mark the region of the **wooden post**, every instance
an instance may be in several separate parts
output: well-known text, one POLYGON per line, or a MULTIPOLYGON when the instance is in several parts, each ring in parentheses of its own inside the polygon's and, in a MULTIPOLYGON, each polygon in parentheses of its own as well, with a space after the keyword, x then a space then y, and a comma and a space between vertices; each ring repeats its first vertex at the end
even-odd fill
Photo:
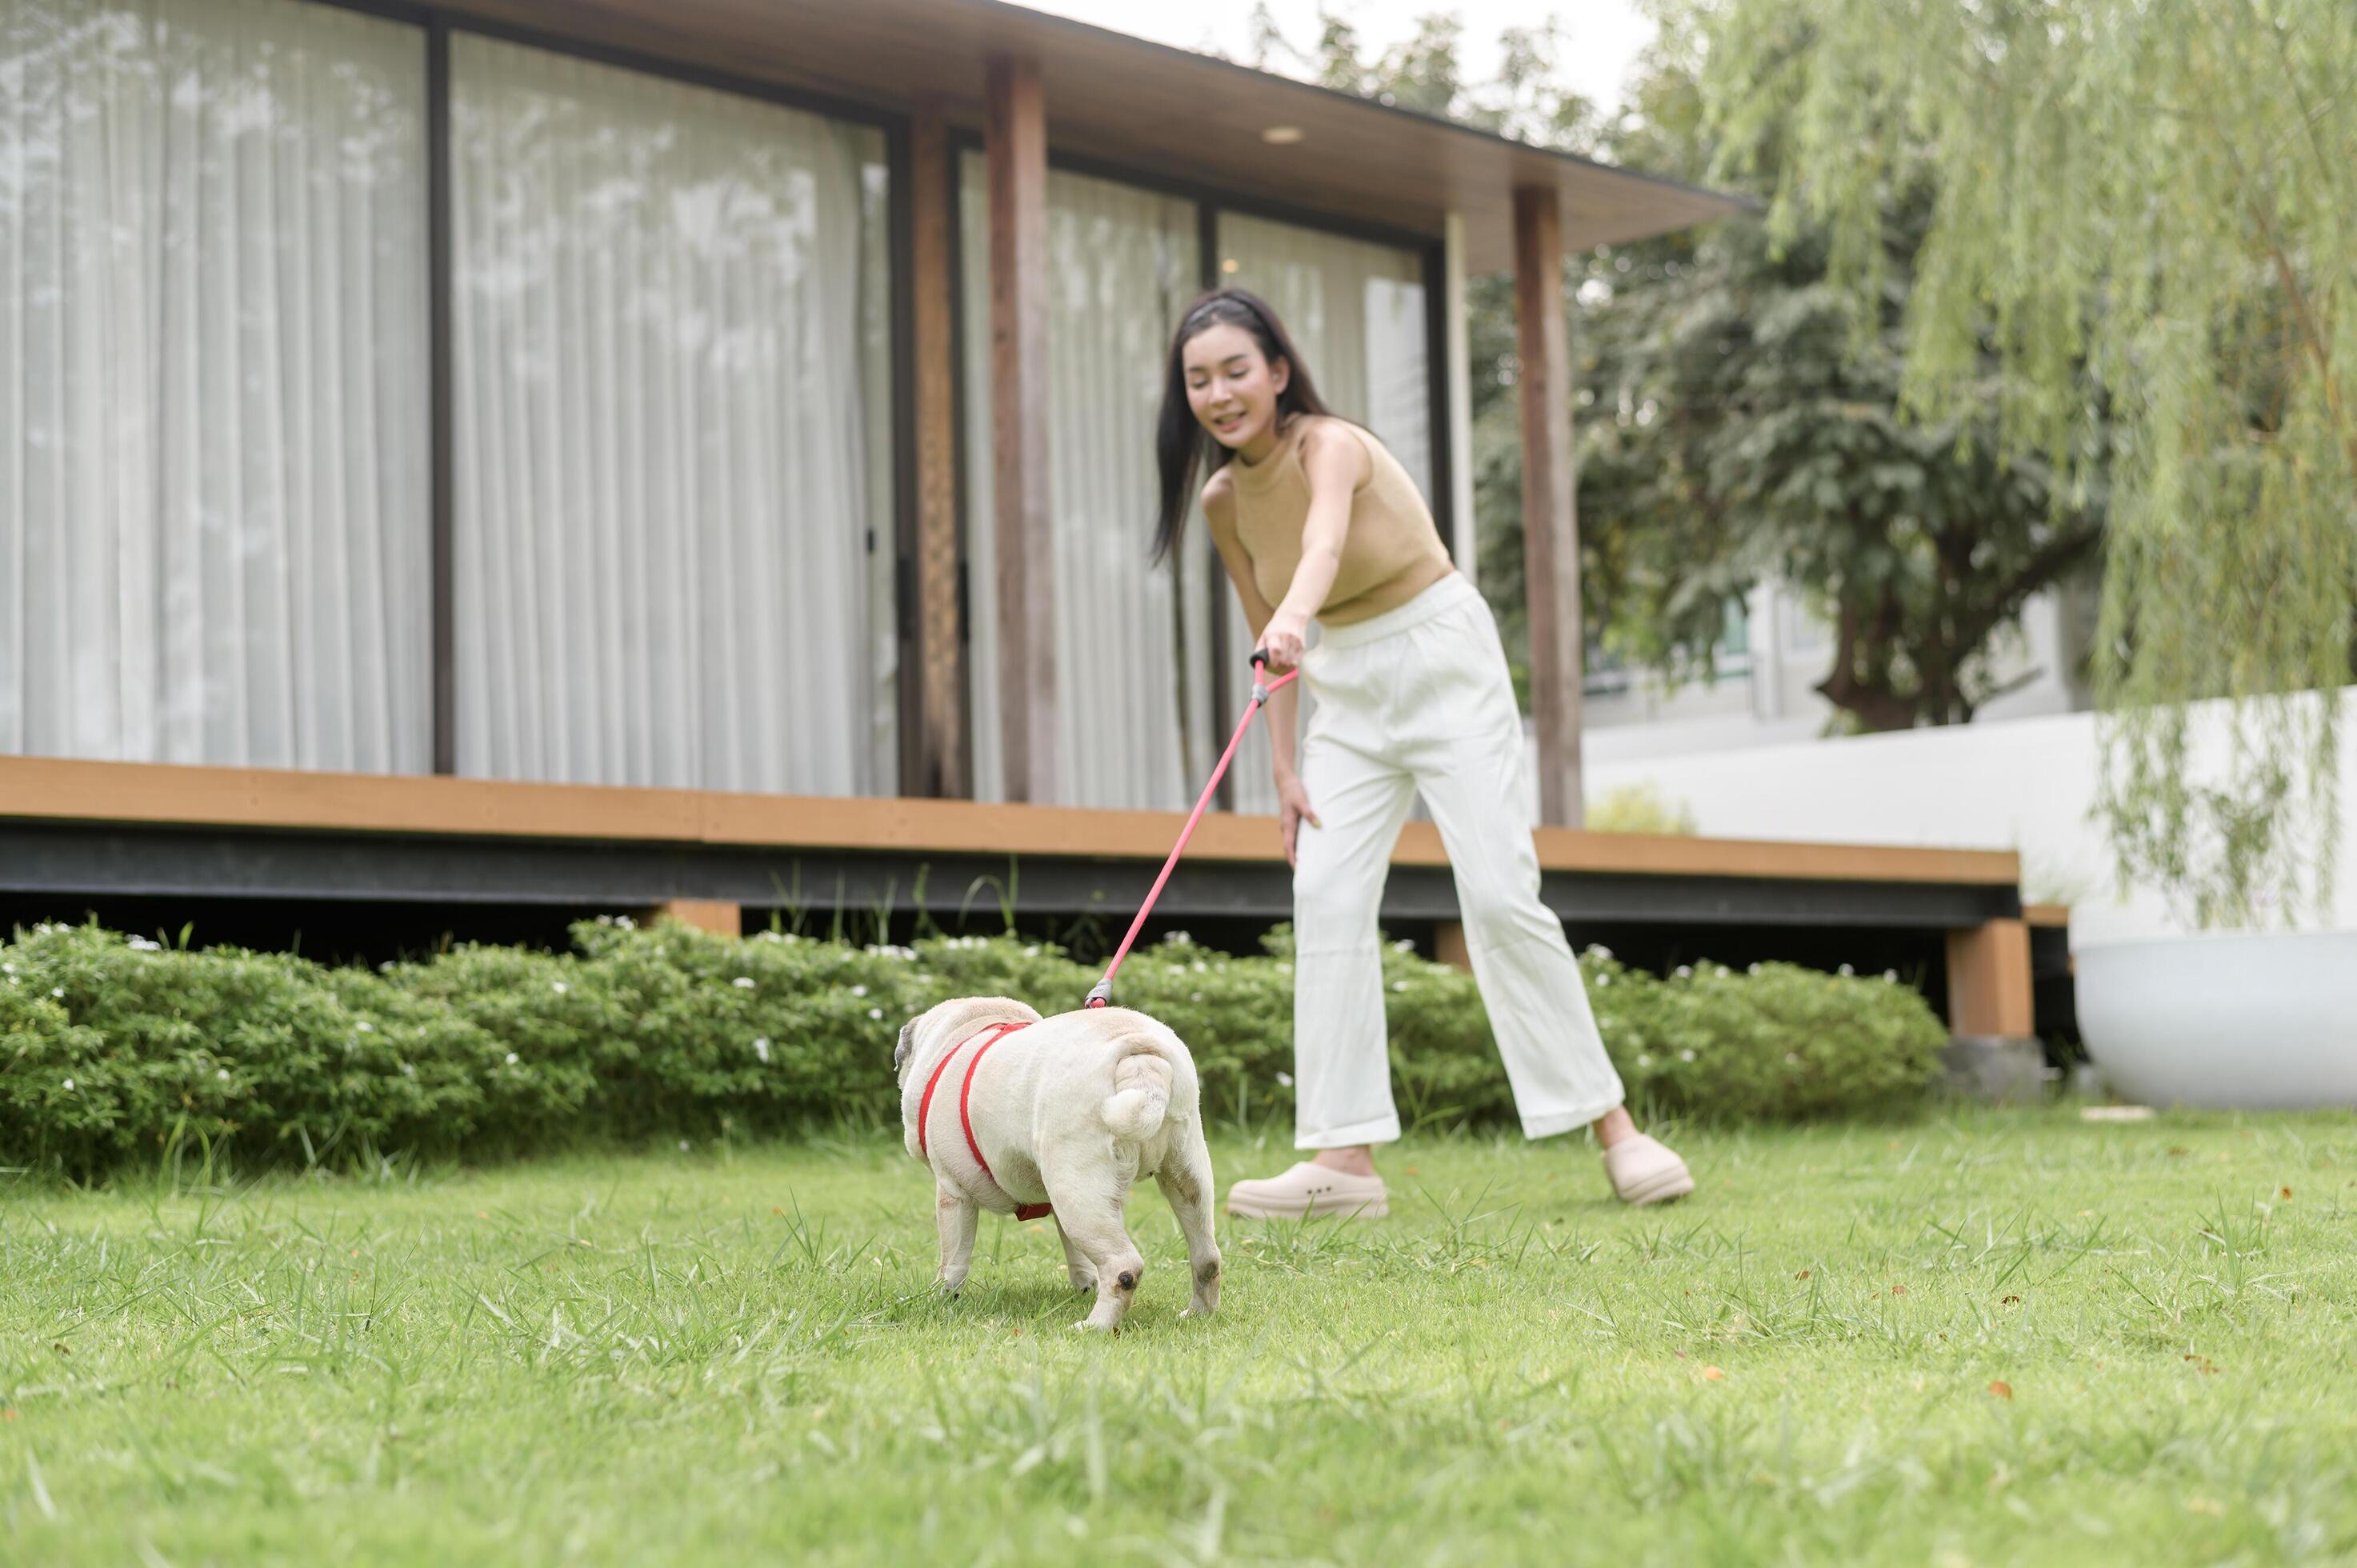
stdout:
POLYGON ((1006 799, 1013 802, 1055 803, 1059 798, 1056 732, 1055 633, 1048 441, 1049 364, 1048 348, 1047 156, 1043 101, 1037 61, 997 55, 988 62, 984 145, 990 199, 991 382, 999 669, 1006 799))
POLYGON ((1453 553, 1458 570, 1469 580, 1478 582, 1469 330, 1467 282, 1465 223, 1462 213, 1452 211, 1445 215, 1442 285, 1446 325, 1447 438, 1450 454, 1448 471, 1455 531, 1453 553))
POLYGON ((951 798, 971 798, 958 577, 959 557, 952 215, 953 166, 948 126, 938 99, 918 102, 910 121, 909 165, 916 514, 915 597, 918 607, 911 656, 917 663, 920 700, 918 768, 908 792, 951 798))
POLYGON ((2029 923, 2020 918, 1999 918, 1978 927, 1948 931, 1946 944, 1951 1031, 1957 1036, 2026 1039, 2035 1036, 2029 923))
POLYGON ((1525 187, 1514 191, 1517 324, 1526 584, 1533 704, 1538 742, 1541 822, 1548 825, 1579 826, 1584 819, 1580 751, 1583 651, 1579 561, 1568 393, 1570 372, 1558 198, 1552 187, 1525 187))
POLYGON ((437 14, 427 18, 425 42, 427 249, 430 585, 430 654, 434 773, 452 776, 457 773, 456 607, 453 233, 454 170, 449 142, 450 31, 447 21, 437 14))
POLYGON ((1460 921, 1450 920, 1439 923, 1436 929, 1434 945, 1436 961, 1470 972, 1471 965, 1463 926, 1460 921))
POLYGON ((649 924, 666 917, 703 930, 733 938, 742 935, 741 908, 734 902, 699 899, 670 899, 641 912, 641 918, 649 924))

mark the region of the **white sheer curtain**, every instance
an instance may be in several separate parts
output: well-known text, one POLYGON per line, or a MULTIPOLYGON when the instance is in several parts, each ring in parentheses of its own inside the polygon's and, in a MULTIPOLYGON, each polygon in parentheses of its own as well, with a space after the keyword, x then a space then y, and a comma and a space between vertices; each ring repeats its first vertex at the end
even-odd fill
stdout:
POLYGON ((1312 371, 1322 397, 1336 413, 1363 424, 1381 438, 1428 498, 1432 431, 1426 286, 1421 256, 1414 252, 1253 217, 1222 213, 1218 229, 1223 280, 1259 295, 1275 309, 1312 371))
POLYGON ((889 620, 888 357, 877 349, 885 286, 880 133, 768 103, 462 34, 452 42, 454 199, 455 564, 458 770, 478 776, 825 794, 891 792, 892 629, 889 620))
POLYGON ((424 39, 418 28, 288 0, 0 0, 0 752, 308 768, 420 772, 431 765, 424 39))
MULTIPOLYGON (((1260 295, 1275 310, 1327 404, 1337 413, 1361 424, 1381 438, 1431 502, 1432 423, 1426 286, 1421 258, 1413 252, 1253 217, 1222 213, 1218 227, 1223 280, 1260 295)), ((1236 810, 1273 813, 1276 809, 1265 725, 1255 725, 1233 765, 1236 810)), ((1230 666, 1247 672, 1253 639, 1242 614, 1230 615, 1230 666)))
MULTIPOLYGON (((1048 184, 1050 272, 1049 447, 1061 804, 1171 810, 1191 805, 1213 755, 1204 751, 1207 698, 1200 673, 1207 580, 1199 548, 1185 548, 1186 582, 1148 563, 1156 491, 1155 429, 1169 331, 1199 285, 1197 209, 1189 203, 1121 184, 1051 170, 1048 184)), ((996 659, 996 562, 991 451, 988 195, 981 157, 967 155, 962 188, 967 504, 975 794, 985 800, 1004 799, 996 659)), ((1200 546, 1200 521, 1187 543, 1200 546)))

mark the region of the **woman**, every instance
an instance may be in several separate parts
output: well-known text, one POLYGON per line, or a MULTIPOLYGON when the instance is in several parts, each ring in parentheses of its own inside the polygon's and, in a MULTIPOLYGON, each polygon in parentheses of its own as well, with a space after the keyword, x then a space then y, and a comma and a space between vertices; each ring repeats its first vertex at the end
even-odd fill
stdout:
POLYGON ((1615 1193, 1637 1205, 1684 1197, 1695 1185, 1682 1159, 1632 1124, 1559 922, 1540 901, 1538 868, 1523 798, 1523 733, 1501 646, 1485 602, 1454 567, 1415 483, 1373 435, 1327 413, 1284 330, 1265 304, 1241 289, 1206 294, 1181 318, 1170 352, 1158 435, 1161 491, 1155 554, 1167 557, 1178 540, 1198 468, 1209 462, 1201 507, 1261 650, 1278 671, 1298 666, 1303 679, 1271 698, 1269 714, 1283 841, 1295 876, 1297 1147, 1315 1154, 1279 1176, 1231 1186, 1228 1211, 1243 1216, 1385 1215, 1388 1202, 1371 1147, 1401 1136, 1390 1088, 1376 917, 1391 852, 1416 792, 1426 799, 1450 858, 1469 954, 1529 1138, 1594 1127, 1615 1193), (1296 766, 1297 687, 1307 684, 1318 703, 1296 766), (1322 639, 1304 651, 1313 618, 1322 639))

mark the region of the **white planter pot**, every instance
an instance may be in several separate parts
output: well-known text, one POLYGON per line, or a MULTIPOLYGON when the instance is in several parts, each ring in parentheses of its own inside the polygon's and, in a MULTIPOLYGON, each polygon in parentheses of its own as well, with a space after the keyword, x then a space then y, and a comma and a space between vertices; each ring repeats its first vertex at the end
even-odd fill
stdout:
POLYGON ((2357 932, 2169 939, 2084 949, 2075 956, 2077 1013, 2090 1055, 2115 1090, 2145 1104, 2222 1108, 2357 1107, 2357 932))

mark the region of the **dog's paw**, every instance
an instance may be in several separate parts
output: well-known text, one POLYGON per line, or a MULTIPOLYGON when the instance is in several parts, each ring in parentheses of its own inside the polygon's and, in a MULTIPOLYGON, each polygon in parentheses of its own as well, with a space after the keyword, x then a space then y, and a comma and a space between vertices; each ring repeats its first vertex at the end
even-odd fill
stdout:
POLYGON ((1107 1326, 1100 1325, 1091 1319, 1083 1319, 1073 1323, 1072 1327, 1075 1332, 1083 1333, 1104 1333, 1109 1334, 1114 1332, 1114 1326, 1107 1326))

